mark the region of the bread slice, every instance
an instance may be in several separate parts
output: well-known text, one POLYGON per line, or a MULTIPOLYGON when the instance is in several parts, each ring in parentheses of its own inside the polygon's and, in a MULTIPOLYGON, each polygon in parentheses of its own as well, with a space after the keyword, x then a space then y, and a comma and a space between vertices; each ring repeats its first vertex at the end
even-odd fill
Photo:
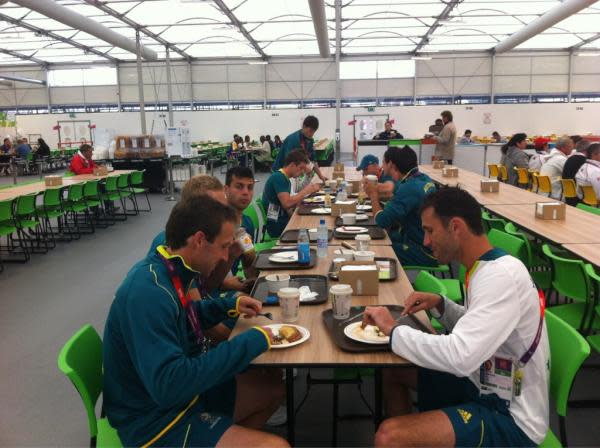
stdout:
POLYGON ((296 327, 288 326, 285 325, 279 328, 279 335, 283 338, 289 343, 295 342, 296 341, 302 338, 302 334, 301 333, 296 327))

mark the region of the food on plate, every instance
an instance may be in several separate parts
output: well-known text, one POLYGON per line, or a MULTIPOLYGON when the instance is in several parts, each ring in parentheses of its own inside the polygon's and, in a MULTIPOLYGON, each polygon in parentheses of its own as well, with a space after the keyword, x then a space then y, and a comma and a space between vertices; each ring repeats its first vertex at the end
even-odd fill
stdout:
POLYGON ((358 338, 366 340, 378 342, 383 340, 384 341, 389 338, 376 326, 370 325, 366 325, 363 329, 361 325, 358 325, 354 331, 354 335, 358 338))
POLYGON ((276 345, 287 344, 295 342, 302 338, 302 334, 296 327, 285 325, 280 327, 278 335, 275 335, 274 342, 276 345))

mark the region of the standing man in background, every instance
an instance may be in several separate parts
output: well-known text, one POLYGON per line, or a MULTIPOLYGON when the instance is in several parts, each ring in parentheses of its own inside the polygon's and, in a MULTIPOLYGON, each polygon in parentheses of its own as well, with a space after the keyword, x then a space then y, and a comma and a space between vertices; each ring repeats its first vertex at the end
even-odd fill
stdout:
POLYGON ((451 166, 454 156, 455 148, 455 144, 457 136, 457 130, 453 120, 453 116, 451 112, 446 110, 441 113, 442 120, 444 124, 444 126, 439 135, 431 137, 437 142, 434 154, 439 160, 443 160, 451 166))
POLYGON ((284 166, 284 162, 288 154, 294 150, 301 149, 305 154, 310 162, 313 162, 313 170, 323 182, 328 179, 322 174, 318 165, 315 161, 314 140, 313 138, 319 126, 319 120, 314 116, 310 115, 305 118, 301 129, 289 135, 285 139, 274 163, 272 167, 273 172, 275 172, 284 166))

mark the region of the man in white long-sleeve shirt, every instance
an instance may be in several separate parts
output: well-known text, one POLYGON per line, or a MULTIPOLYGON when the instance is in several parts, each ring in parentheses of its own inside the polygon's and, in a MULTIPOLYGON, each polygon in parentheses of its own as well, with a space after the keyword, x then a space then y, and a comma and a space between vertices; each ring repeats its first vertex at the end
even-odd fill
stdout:
POLYGON ((432 335, 397 324, 386 307, 367 307, 363 322, 376 325, 389 336, 392 351, 417 365, 417 369, 396 369, 389 372, 384 393, 392 413, 407 412, 411 407, 395 401, 407 397, 402 386, 417 388, 420 413, 389 418, 382 423, 377 432, 375 442, 377 446, 451 445, 462 446, 535 446, 542 442, 548 429, 549 410, 548 397, 549 365, 549 346, 545 327, 543 295, 539 294, 525 266, 517 259, 490 245, 482 227, 480 206, 468 193, 457 188, 447 188, 428 195, 422 207, 422 221, 425 232, 424 245, 431 247, 434 256, 442 263, 458 261, 468 268, 465 305, 461 306, 439 295, 415 292, 405 300, 405 313, 409 314, 426 309, 443 324, 450 333, 446 335, 432 335))
POLYGON ((568 157, 574 149, 574 144, 570 137, 566 136, 559 138, 556 143, 556 147, 546 156, 540 170, 540 175, 545 176, 549 176, 552 184, 552 198, 561 199, 562 185, 560 180, 563 172, 563 169, 568 157))

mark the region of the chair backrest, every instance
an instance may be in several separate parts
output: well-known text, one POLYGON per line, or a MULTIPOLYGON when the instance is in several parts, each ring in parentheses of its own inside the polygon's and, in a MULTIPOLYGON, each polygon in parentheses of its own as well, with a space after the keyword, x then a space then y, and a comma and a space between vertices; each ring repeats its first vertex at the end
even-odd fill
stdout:
POLYGON ((491 245, 503 250, 526 264, 528 255, 523 240, 517 237, 496 229, 491 229, 487 235, 491 245))
POLYGON ((90 325, 85 325, 70 338, 62 348, 58 355, 58 368, 70 379, 80 395, 86 409, 91 437, 96 437, 98 431, 95 410, 96 403, 102 390, 103 375, 102 366, 102 342, 96 330, 90 325))
POLYGON ((539 187, 538 184, 538 177, 539 173, 537 171, 533 170, 529 170, 529 171, 531 178, 531 190, 533 191, 537 191, 539 187))
POLYGON ((106 178, 105 183, 105 190, 108 192, 114 192, 118 190, 118 186, 117 182, 118 180, 118 176, 110 176, 106 178))
POLYGON ((78 184, 74 184, 70 185, 68 189, 67 198, 69 201, 76 202, 81 201, 83 198, 83 184, 79 183, 78 184))
POLYGON ((579 188, 582 190, 583 196, 582 200, 585 204, 596 207, 598 204, 598 199, 594 190, 593 186, 589 185, 579 185, 579 188))
POLYGON ((443 295, 447 294, 446 288, 441 281, 430 273, 426 271, 420 271, 415 280, 413 284, 413 288, 417 291, 422 292, 426 292, 443 295))
POLYGON ((10 200, 6 200, 0 201, 0 224, 4 221, 12 221, 13 219, 13 204, 14 200, 12 199, 8 199, 10 200))
POLYGON ((590 288, 589 279, 585 271, 585 264, 582 260, 576 259, 567 259, 553 254, 549 246, 545 244, 542 247, 543 254, 549 258, 552 264, 552 286, 558 293, 573 299, 584 302, 590 300, 590 288))
POLYGON ((538 184, 538 188, 540 192, 551 194, 552 192, 552 184, 549 176, 537 175, 538 184))
POLYGON ((133 171, 130 176, 130 181, 131 185, 135 186, 142 185, 143 183, 143 177, 145 169, 140 171, 133 171))
POLYGON ((487 164, 488 168, 489 176, 491 178, 498 178, 499 176, 499 172, 498 165, 496 164, 487 164))
POLYGON ((528 169, 526 168, 520 168, 514 167, 514 169, 517 173, 518 177, 517 181, 519 185, 529 185, 529 176, 528 169))
POLYGON ((98 185, 99 181, 95 180, 91 180, 93 181, 87 181, 84 185, 83 189, 83 193, 84 197, 89 198, 96 198, 98 195, 98 185))
POLYGON ((243 215, 247 216, 251 221, 254 227, 254 231, 253 240, 257 242, 262 242, 262 228, 260 224, 259 214, 261 213, 258 207, 255 203, 257 201, 253 201, 243 210, 243 215))
POLYGON ((598 215, 600 215, 600 209, 592 206, 586 205, 588 204, 579 203, 578 205, 577 203, 577 208, 579 208, 588 212, 598 215))
POLYGON ((528 238, 524 233, 519 231, 512 222, 508 222, 505 226, 505 232, 515 237, 519 238, 523 241, 526 253, 527 253, 527 262, 523 263, 528 267, 533 266, 533 253, 532 248, 530 242, 528 238))
POLYGON ((492 229, 497 229, 503 231, 507 222, 501 218, 493 218, 486 212, 482 210, 482 218, 484 226, 488 232, 492 229))
POLYGON ((584 337, 567 323, 551 313, 546 313, 545 316, 551 354, 550 361, 550 394, 555 402, 557 414, 563 417, 567 416, 568 400, 574 379, 581 365, 590 354, 590 347, 584 337))
POLYGON ((57 207, 61 205, 61 196, 62 188, 48 188, 44 191, 43 200, 43 207, 57 207))
POLYGON ((128 188, 129 184, 128 183, 129 175, 127 174, 120 174, 117 178, 117 187, 120 189, 124 189, 128 188))
POLYGON ((507 182, 508 180, 508 173, 507 169, 505 165, 498 165, 499 170, 500 174, 500 178, 503 182, 507 182))
POLYGON ((37 193, 31 193, 33 194, 22 195, 17 198, 16 209, 16 215, 20 217, 33 215, 35 212, 35 208, 37 193))
POLYGON ((572 179, 564 179, 560 179, 562 185, 562 189, 564 198, 577 198, 577 189, 575 181, 572 179))

